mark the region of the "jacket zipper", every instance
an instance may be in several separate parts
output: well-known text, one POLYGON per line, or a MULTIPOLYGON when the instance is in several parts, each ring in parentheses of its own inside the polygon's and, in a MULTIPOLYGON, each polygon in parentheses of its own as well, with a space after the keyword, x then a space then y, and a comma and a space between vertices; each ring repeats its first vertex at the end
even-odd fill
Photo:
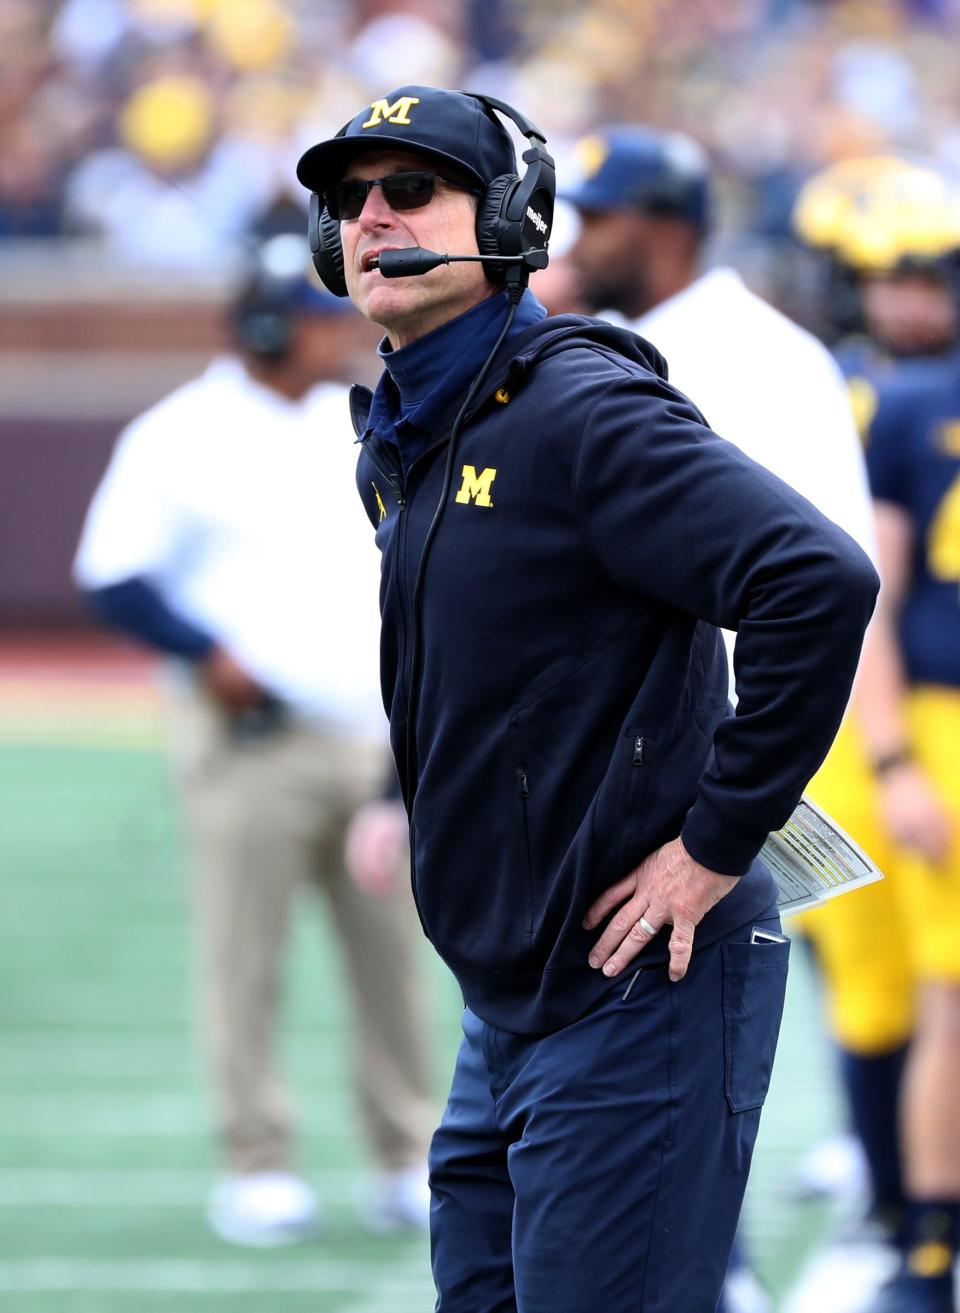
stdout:
MULTIPOLYGON (((371 446, 364 442, 363 446, 371 462, 380 474, 393 487, 399 509, 395 551, 399 596, 399 610, 401 629, 401 651, 400 688, 405 700, 405 708, 408 725, 410 714, 410 695, 408 671, 411 653, 408 638, 410 627, 408 613, 408 593, 405 561, 408 521, 406 488, 401 467, 394 472, 387 471, 376 457, 371 446)), ((417 889, 416 856, 416 845, 412 831, 412 781, 408 780, 406 793, 409 801, 408 812, 411 822, 410 849, 410 882, 412 895, 419 920, 425 936, 430 940, 417 889)))
MULTIPOLYGON (((391 474, 379 462, 367 440, 370 430, 359 441, 376 469, 394 488, 400 510, 396 547, 400 598, 400 612, 402 624, 403 660, 401 664, 401 686, 405 694, 406 726, 405 741, 409 744, 412 736, 412 753, 408 748, 406 755, 414 769, 406 774, 416 773, 416 726, 414 722, 415 704, 413 685, 420 645, 420 626, 416 615, 409 617, 407 613, 409 604, 405 564, 406 532, 408 516, 402 515, 408 504, 406 491, 401 471, 391 474)), ((524 803, 524 836, 527 854, 525 883, 528 915, 526 933, 529 938, 532 934, 532 894, 525 798, 529 796, 529 787, 524 772, 522 784, 524 803)), ((448 430, 419 454, 407 471, 408 480, 414 468, 448 442, 452 430, 448 430)), ((429 938, 416 890, 415 845, 411 834, 411 882, 414 899, 424 932, 429 938)), ((495 387, 485 387, 483 395, 463 419, 463 427, 504 383, 510 371, 495 387)), ((405 802, 411 822, 415 789, 414 778, 407 778, 405 802)))
MULTIPOLYGON (((388 470, 377 458, 373 445, 368 441, 369 431, 361 441, 362 448, 377 471, 393 488, 399 510, 394 549, 399 597, 401 659, 399 675, 399 685, 409 716, 409 691, 407 675, 410 645, 408 639, 410 628, 408 613, 408 596, 405 559, 406 552, 408 516, 405 512, 408 506, 405 483, 399 457, 396 470, 388 470)), ((412 803, 408 780, 405 801, 412 803)), ((413 809, 408 805, 408 813, 413 809)))
MULTIPOLYGON (((419 707, 421 627, 416 588, 410 630, 410 660, 405 665, 404 673, 407 695, 407 727, 405 752, 409 787, 409 811, 413 810, 414 778, 418 773, 416 746, 416 714, 419 707), (409 679, 406 669, 409 665, 409 679)), ((470 422, 506 383, 512 373, 509 367, 495 385, 488 382, 472 406, 463 416, 460 429, 460 437, 470 422)), ((407 472, 408 480, 417 466, 444 447, 450 440, 456 425, 455 419, 450 428, 424 449, 411 464, 407 472)), ((418 577, 421 568, 418 560, 418 577)))
POLYGON ((396 496, 397 502, 401 509, 406 505, 405 495, 401 471, 391 472, 384 468, 374 454, 374 449, 364 438, 359 441, 363 449, 379 474, 388 482, 393 489, 396 496))
POLYGON ((523 761, 522 745, 518 727, 515 721, 510 722, 510 736, 512 740, 516 782, 520 803, 523 852, 523 866, 522 873, 525 919, 524 932, 527 940, 531 940, 533 933, 533 881, 528 806, 531 791, 527 769, 523 761))
MULTIPOLYGON (((407 697, 407 742, 406 757, 411 769, 407 772, 412 776, 417 773, 415 713, 419 705, 421 628, 419 617, 415 607, 410 630, 410 661, 404 663, 404 679, 407 697)), ((419 453, 407 471, 408 480, 416 468, 441 449, 450 440, 453 430, 453 425, 419 453)), ((460 431, 461 438, 467 425, 509 377, 509 371, 495 387, 486 384, 482 394, 463 418, 460 431)), ((410 792, 409 803, 412 812, 414 782, 412 777, 409 781, 410 792)))
POLYGON ((526 912, 525 935, 528 941, 533 940, 534 914, 533 878, 528 805, 530 794, 529 780, 525 767, 521 765, 519 769, 519 785, 521 801, 524 853, 523 876, 526 912))
MULTIPOLYGON (((416 597, 409 598, 406 570, 401 572, 403 591, 402 609, 405 625, 405 632, 409 634, 409 642, 405 647, 402 675, 406 698, 407 715, 405 741, 405 752, 408 780, 408 810, 412 813, 413 798, 415 793, 415 780, 418 773, 415 720, 419 702, 419 691, 421 678, 420 661, 421 639, 421 627, 415 604, 416 597)), ((430 457, 439 451, 450 438, 450 429, 416 456, 407 471, 407 488, 414 471, 430 457)), ((420 561, 418 557, 417 570, 419 574, 420 561)))

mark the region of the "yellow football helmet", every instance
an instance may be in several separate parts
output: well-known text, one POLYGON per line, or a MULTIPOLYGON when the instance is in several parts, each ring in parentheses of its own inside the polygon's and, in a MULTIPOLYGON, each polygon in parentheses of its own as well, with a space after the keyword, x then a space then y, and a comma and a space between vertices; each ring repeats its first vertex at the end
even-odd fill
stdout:
POLYGON ((960 194, 936 168, 892 156, 876 156, 845 160, 812 177, 801 190, 794 207, 793 222, 798 236, 809 246, 832 254, 840 263, 860 273, 887 274, 909 266, 931 264, 960 250, 960 194))

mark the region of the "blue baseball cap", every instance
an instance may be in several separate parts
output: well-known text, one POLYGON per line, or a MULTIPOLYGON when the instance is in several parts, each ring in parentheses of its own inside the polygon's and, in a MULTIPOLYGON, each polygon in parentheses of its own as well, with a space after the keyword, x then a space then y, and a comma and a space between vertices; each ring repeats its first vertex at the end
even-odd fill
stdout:
POLYGON ((352 158, 371 151, 408 150, 426 155, 440 163, 455 166, 482 190, 496 177, 516 172, 516 157, 511 138, 492 111, 479 99, 462 92, 408 84, 396 89, 366 106, 332 138, 318 143, 306 151, 297 164, 297 178, 309 190, 320 193, 340 180, 352 158))
POLYGON ((579 141, 575 151, 584 174, 578 186, 560 196, 581 210, 598 212, 632 207, 645 212, 675 215, 704 230, 710 225, 710 190, 708 162, 702 147, 693 139, 681 133, 660 131, 633 125, 618 125, 599 130, 579 141))

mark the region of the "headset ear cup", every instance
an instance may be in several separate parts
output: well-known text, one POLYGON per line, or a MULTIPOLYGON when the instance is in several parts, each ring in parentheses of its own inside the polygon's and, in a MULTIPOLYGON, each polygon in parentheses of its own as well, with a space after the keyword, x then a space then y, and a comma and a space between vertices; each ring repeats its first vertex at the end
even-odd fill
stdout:
POLYGON ((315 268, 322 282, 329 291, 339 297, 346 297, 348 293, 344 273, 344 264, 339 222, 333 219, 315 192, 311 197, 308 238, 315 268))
POLYGON ((253 308, 240 309, 233 317, 234 334, 247 351, 267 361, 278 363, 288 354, 292 339, 292 327, 289 317, 279 309, 253 308))
POLYGON ((476 220, 476 234, 479 253, 486 258, 482 267, 489 278, 501 277, 508 267, 495 260, 495 256, 515 253, 504 250, 502 245, 503 225, 508 204, 520 180, 517 174, 503 174, 492 180, 479 203, 476 220))

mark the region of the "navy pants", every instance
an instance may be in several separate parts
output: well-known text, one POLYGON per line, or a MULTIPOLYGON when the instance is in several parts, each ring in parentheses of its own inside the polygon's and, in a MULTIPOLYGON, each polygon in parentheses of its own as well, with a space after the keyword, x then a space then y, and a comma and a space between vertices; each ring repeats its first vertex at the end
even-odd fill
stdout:
MULTIPOLYGON (((467 1010, 449 1101, 430 1152, 432 1262, 441 1313, 713 1313, 718 1305, 774 1056, 784 1000, 789 944, 750 944, 750 925, 695 953, 685 978, 673 985, 663 967, 626 971, 587 1015, 548 1036, 523 1036, 492 1027, 467 1010)), ((758 923, 766 930, 780 928, 775 917, 758 923)))

